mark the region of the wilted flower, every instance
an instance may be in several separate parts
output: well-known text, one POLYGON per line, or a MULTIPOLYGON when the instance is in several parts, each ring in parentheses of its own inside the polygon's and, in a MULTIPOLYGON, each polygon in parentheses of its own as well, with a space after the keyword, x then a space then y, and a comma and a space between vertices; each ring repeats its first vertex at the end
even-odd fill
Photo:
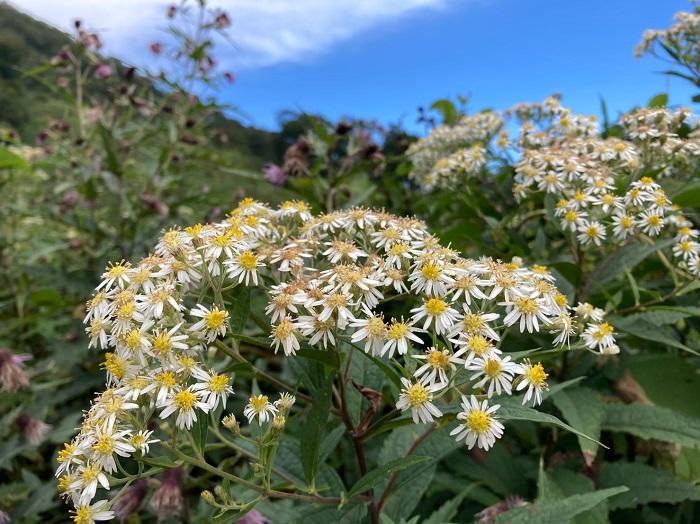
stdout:
POLYGON ((24 363, 33 357, 28 354, 14 354, 8 349, 0 349, 0 380, 3 389, 7 392, 14 392, 18 390, 27 388, 29 385, 29 380, 24 370, 24 363))
POLYGON ((160 519, 162 519, 168 516, 180 514, 182 512, 184 500, 183 496, 182 485, 184 472, 181 467, 168 469, 164 472, 160 487, 154 492, 151 498, 151 505, 160 519))

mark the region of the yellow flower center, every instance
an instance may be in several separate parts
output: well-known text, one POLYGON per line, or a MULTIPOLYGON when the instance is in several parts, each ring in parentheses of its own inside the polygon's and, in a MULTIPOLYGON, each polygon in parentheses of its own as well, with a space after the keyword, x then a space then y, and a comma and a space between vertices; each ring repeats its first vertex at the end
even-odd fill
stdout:
POLYGON ((126 335, 125 339, 125 343, 128 348, 132 351, 138 349, 141 344, 142 338, 141 334, 137 329, 133 329, 126 335))
POLYGON ((137 433, 130 438, 130 442, 133 447, 138 449, 145 445, 146 441, 145 437, 141 434, 137 433))
POLYGON ((245 269, 249 271, 257 268, 258 258, 253 252, 248 250, 244 252, 239 255, 238 260, 239 264, 245 269))
POLYGON ((90 464, 85 467, 81 474, 81 478, 84 484, 88 484, 93 481, 96 480, 101 471, 97 464, 90 464))
POLYGON ((179 409, 185 411, 193 409, 196 403, 197 399, 196 395, 191 391, 187 390, 183 390, 175 394, 174 398, 174 402, 179 409))
POLYGON ((170 388, 175 386, 177 383, 174 373, 170 371, 164 371, 157 374, 155 378, 156 382, 161 386, 170 388))
POLYGON ((465 424, 472 431, 480 434, 486 432, 489 428, 491 424, 491 416, 483 410, 472 410, 467 416, 465 424))
POLYGON ((75 446, 69 443, 65 443, 64 448, 59 451, 57 459, 58 463, 62 463, 66 461, 71 457, 75 450, 75 446))
POLYGON ((449 352, 445 351, 433 350, 428 353, 427 358, 427 362, 431 367, 444 369, 449 366, 449 352))
POLYGON ((578 217, 578 215, 576 211, 572 210, 568 210, 565 215, 564 217, 565 219, 568 223, 572 223, 576 221, 578 217))
POLYGON ((97 454, 106 455, 111 455, 115 449, 115 445, 114 441, 111 436, 105 435, 101 435, 98 439, 96 443, 91 447, 97 454))
POLYGON ((372 317, 368 319, 367 329, 370 335, 374 337, 381 337, 385 335, 386 331, 386 327, 381 317, 372 317))
POLYGON ((660 216, 656 214, 650 214, 647 221, 649 225, 653 226, 657 226, 661 224, 661 220, 662 221, 660 216))
POLYGON ((126 373, 127 368, 127 364, 125 360, 114 353, 109 352, 105 354, 105 369, 111 374, 118 379, 122 379, 126 373))
POLYGON ((118 319, 123 320, 127 320, 132 318, 136 308, 135 302, 127 302, 120 306, 117 311, 117 315, 118 319))
POLYGON ((430 393, 426 387, 419 383, 415 383, 410 386, 406 389, 406 393, 409 403, 411 407, 418 407, 422 405, 430 399, 430 393))
POLYGON ((280 339, 285 339, 294 333, 294 326, 292 322, 287 319, 283 319, 274 329, 274 334, 275 338, 280 339))
POLYGON ((227 312, 214 308, 211 312, 207 313, 204 318, 205 324, 208 330, 215 330, 221 327, 224 323, 227 317, 227 312))
POLYGON ((74 524, 91 524, 94 522, 92 510, 88 505, 82 505, 76 509, 73 518, 74 524))
POLYGON ((268 403, 268 395, 256 395, 250 398, 250 403, 253 409, 256 413, 260 413, 264 410, 268 403))
POLYGON ((430 280, 434 280, 433 281, 438 279, 440 275, 440 268, 436 265, 432 263, 428 263, 421 269, 421 273, 425 280, 430 280))
POLYGON ((329 296, 326 300, 327 305, 333 309, 335 309, 346 305, 347 301, 346 296, 340 293, 336 293, 329 296))
POLYGON ((485 353, 490 349, 491 345, 488 340, 484 337, 480 335, 476 335, 469 339, 467 345, 470 351, 477 355, 481 355, 485 353))
POLYGON ((446 311, 448 306, 443 300, 436 298, 430 298, 425 304, 425 308, 428 313, 433 316, 438 316, 442 314, 446 311))
POLYGON ((469 334, 476 334, 480 333, 485 324, 484 319, 480 315, 472 313, 466 313, 463 319, 463 324, 465 332, 469 334))
POLYGON ((402 322, 394 322, 388 329, 387 337, 392 340, 396 340, 404 338, 408 334, 409 330, 408 325, 402 322))
POLYGON ((517 309, 521 312, 527 314, 534 314, 538 312, 540 307, 537 302, 533 298, 527 297, 520 297, 516 298, 514 302, 517 309))
POLYGON ((209 390, 215 393, 223 393, 228 385, 228 376, 224 374, 214 374, 210 379, 208 384, 209 390))
POLYGON ((485 374, 492 378, 497 377, 500 373, 502 369, 502 365, 499 360, 492 359, 488 359, 485 364, 484 369, 485 374))
POLYGON ((168 333, 163 331, 156 334, 154 338, 153 345, 155 352, 161 355, 164 355, 170 352, 172 348, 172 343, 171 338, 168 333))
POLYGON ((543 385, 548 376, 540 362, 536 364, 529 367, 526 372, 526 376, 529 382, 535 386, 539 386, 543 385))

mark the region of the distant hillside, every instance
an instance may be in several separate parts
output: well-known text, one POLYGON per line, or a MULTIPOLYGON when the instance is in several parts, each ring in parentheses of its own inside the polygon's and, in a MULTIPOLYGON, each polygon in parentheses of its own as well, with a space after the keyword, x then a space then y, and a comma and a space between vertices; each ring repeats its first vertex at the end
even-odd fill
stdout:
MULTIPOLYGON (((17 130, 25 143, 33 143, 34 138, 50 119, 60 117, 66 112, 66 102, 52 94, 50 90, 35 79, 24 77, 23 72, 45 63, 71 40, 69 35, 17 10, 6 2, 0 2, 0 127, 9 127, 17 130)), ((264 161, 277 161, 282 155, 286 144, 280 134, 245 126, 239 122, 222 116, 216 119, 215 126, 228 134, 228 148, 234 150, 243 167, 258 168, 264 161)), ((76 19, 82 13, 75 13, 76 19)))

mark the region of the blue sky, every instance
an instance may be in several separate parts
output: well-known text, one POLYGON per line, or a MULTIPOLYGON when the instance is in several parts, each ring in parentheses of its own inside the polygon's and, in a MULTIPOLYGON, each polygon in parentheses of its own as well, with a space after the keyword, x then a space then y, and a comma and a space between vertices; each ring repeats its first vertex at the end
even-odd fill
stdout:
MULTIPOLYGON (((562 93, 565 103, 578 112, 599 114, 599 96, 605 97, 612 115, 646 101, 655 93, 668 91, 672 103, 689 104, 693 89, 682 81, 655 73, 665 65, 652 57, 635 59, 632 51, 646 28, 667 28, 675 11, 691 9, 685 0, 222 0, 217 3, 229 11, 234 21, 233 37, 241 45, 225 51, 227 64, 237 73, 237 83, 219 92, 220 101, 236 105, 250 117, 250 124, 275 129, 280 110, 299 109, 332 117, 349 116, 377 119, 383 123, 401 123, 416 131, 416 108, 438 98, 462 94, 470 96, 470 109, 504 108, 517 102, 540 100, 554 92, 562 93)), ((65 1, 54 13, 49 0, 21 0, 18 5, 64 28, 77 15, 93 26, 108 29, 104 38, 115 53, 135 63, 147 62, 146 44, 159 36, 155 29, 164 4, 145 0, 105 0, 99 4, 85 0, 65 1), (134 12, 139 11, 138 39, 134 34, 134 12)))

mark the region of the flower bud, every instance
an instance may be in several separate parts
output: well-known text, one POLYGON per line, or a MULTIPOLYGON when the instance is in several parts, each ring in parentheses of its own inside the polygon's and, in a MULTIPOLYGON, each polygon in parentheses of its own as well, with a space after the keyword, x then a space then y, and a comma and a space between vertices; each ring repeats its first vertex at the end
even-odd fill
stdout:
POLYGON ((223 418, 222 423, 226 428, 234 434, 235 437, 240 436, 240 426, 234 414, 230 414, 223 418))

